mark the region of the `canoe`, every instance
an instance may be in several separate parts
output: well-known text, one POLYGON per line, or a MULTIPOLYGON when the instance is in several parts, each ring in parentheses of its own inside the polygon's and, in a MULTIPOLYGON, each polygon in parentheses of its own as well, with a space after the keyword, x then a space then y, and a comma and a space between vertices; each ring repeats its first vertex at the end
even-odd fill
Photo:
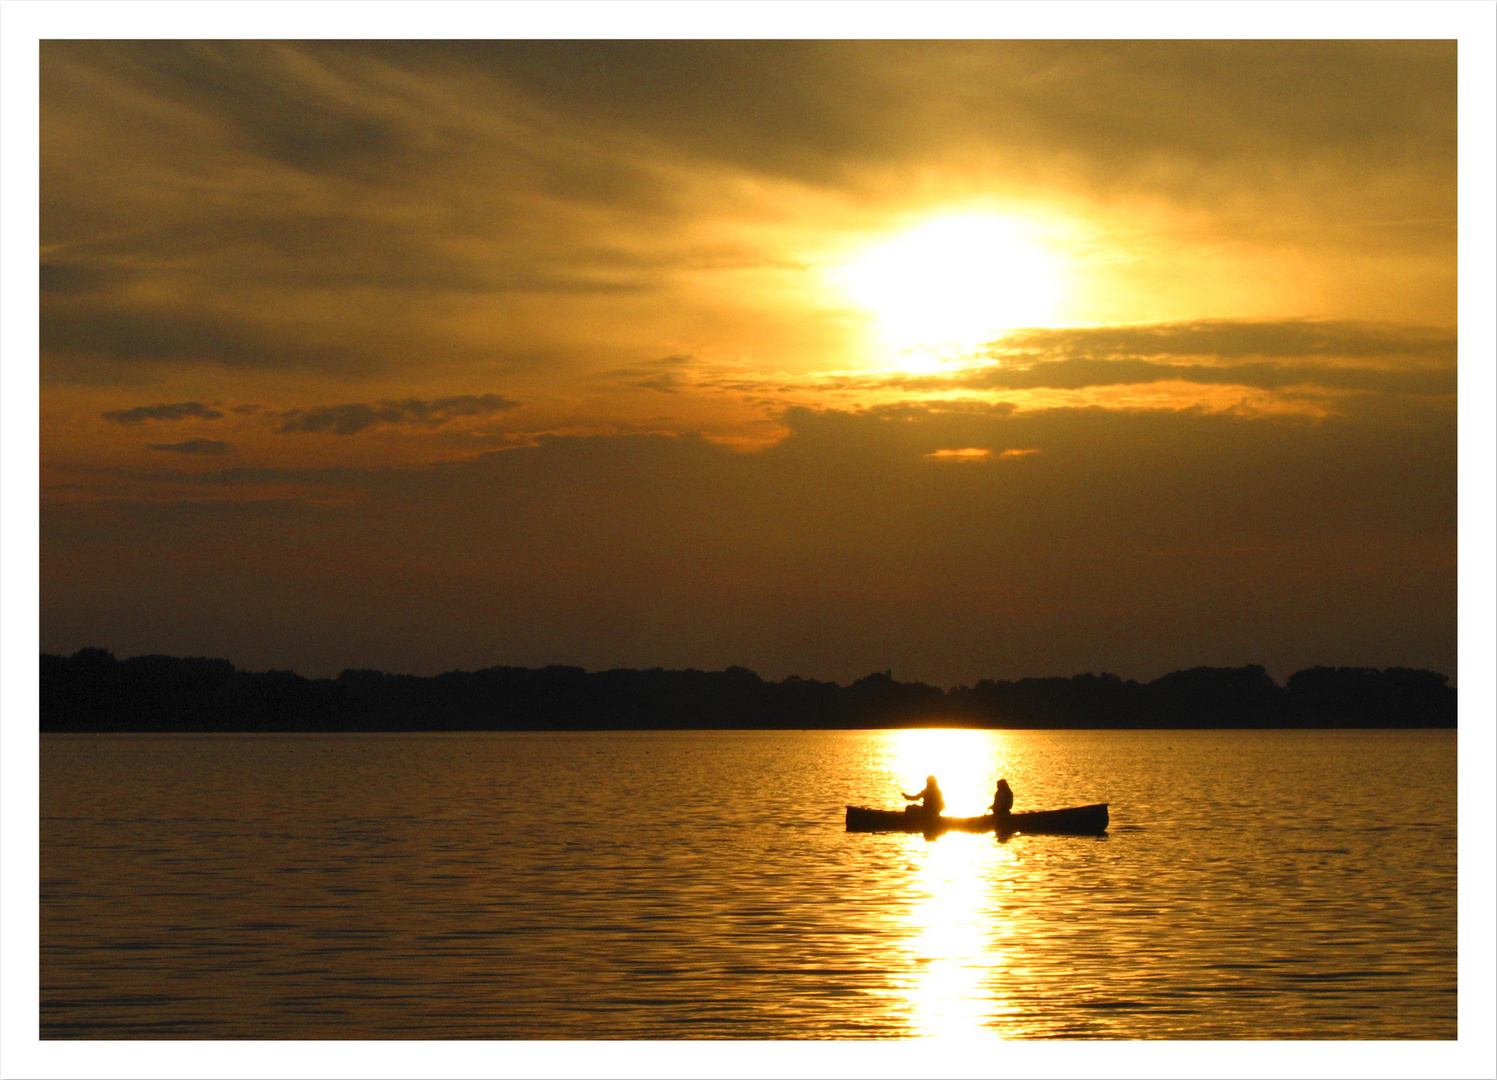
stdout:
POLYGON ((848 805, 846 809, 846 831, 859 833, 878 832, 934 833, 950 831, 973 832, 997 832, 1003 835, 1100 835, 1106 832, 1109 821, 1108 804, 1096 804, 1057 810, 1011 813, 1002 822, 993 814, 976 817, 938 817, 933 821, 916 807, 902 811, 870 809, 848 805))

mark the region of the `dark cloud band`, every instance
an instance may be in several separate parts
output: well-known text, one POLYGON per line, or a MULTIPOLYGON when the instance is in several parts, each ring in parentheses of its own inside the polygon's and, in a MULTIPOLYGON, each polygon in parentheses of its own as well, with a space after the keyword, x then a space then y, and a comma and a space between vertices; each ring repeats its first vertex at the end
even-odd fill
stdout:
POLYGON ((517 408, 520 403, 495 394, 450 396, 433 400, 408 399, 370 404, 353 403, 292 410, 283 414, 278 433, 323 432, 345 436, 354 435, 379 424, 437 427, 459 418, 488 415, 517 408))
POLYGON ((222 418, 225 414, 199 402, 182 402, 171 404, 154 404, 122 410, 104 412, 102 416, 105 420, 124 425, 133 425, 149 420, 172 421, 190 418, 211 420, 222 418))
POLYGON ((218 456, 234 453, 234 447, 227 442, 204 439, 195 439, 177 443, 163 444, 147 444, 148 449, 173 453, 218 456))
POLYGON ((1241 386, 1264 390, 1282 390, 1297 387, 1427 395, 1452 394, 1457 388, 1454 368, 1431 370, 1390 370, 1360 366, 1296 365, 1268 362, 1229 365, 1167 364, 1133 360, 1065 360, 1034 363, 1026 367, 993 366, 953 379, 952 384, 969 388, 1014 390, 1035 389, 1070 389, 1176 381, 1210 385, 1241 386))
POLYGON ((1019 331, 993 343, 993 356, 1035 354, 1054 359, 1125 359, 1192 356, 1224 359, 1281 358, 1413 359, 1454 363, 1457 339, 1451 333, 1424 327, 1339 320, 1197 320, 1171 323, 1019 331))
POLYGON ((1350 322, 1215 320, 1152 325, 1023 330, 993 343, 984 355, 992 362, 948 373, 880 379, 872 385, 920 390, 1069 390, 1175 381, 1276 391, 1300 388, 1430 396, 1456 393, 1456 336, 1424 327, 1350 322))

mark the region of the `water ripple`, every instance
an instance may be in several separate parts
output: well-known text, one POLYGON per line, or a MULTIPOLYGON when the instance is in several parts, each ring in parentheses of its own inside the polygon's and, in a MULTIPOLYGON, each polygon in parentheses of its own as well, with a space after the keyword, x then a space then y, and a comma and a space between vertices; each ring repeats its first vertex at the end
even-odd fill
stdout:
POLYGON ((42 1030, 47 1038, 340 1038, 657 1039, 892 1038, 984 1032, 1010 1038, 1452 1039, 1455 1035, 1455 742, 1452 732, 959 732, 924 731, 224 737, 44 737, 42 759, 42 1030), (1109 838, 847 835, 842 804, 892 805, 934 770, 955 813, 980 813, 996 775, 1008 776, 1023 808, 1111 802, 1109 838))

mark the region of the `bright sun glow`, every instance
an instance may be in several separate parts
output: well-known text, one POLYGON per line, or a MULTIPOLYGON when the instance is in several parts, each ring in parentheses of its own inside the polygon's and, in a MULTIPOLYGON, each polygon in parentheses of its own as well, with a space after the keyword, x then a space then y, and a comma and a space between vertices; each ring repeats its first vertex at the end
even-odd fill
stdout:
POLYGON ((1061 301, 1061 263, 1018 221, 990 214, 966 214, 934 218, 872 247, 839 269, 835 279, 850 298, 875 316, 884 344, 900 349, 949 345, 972 346, 1018 327, 1051 325, 1061 301))
POLYGON ((889 732, 888 744, 890 771, 905 792, 916 792, 922 788, 928 775, 935 775, 946 800, 948 813, 958 816, 981 815, 992 798, 994 786, 1006 762, 1004 739, 990 731, 942 728, 910 728, 889 732))
MULTIPOLYGON (((1020 870, 1014 845, 999 843, 989 834, 951 833, 931 841, 919 836, 906 837, 905 850, 914 874, 905 892, 904 927, 910 958, 903 987, 908 999, 912 1035, 950 1039, 996 1034, 1007 1038, 1024 1033, 1024 1017, 1008 993, 1013 981, 1015 927, 1003 901, 1020 870)), ((1013 764, 1006 735, 990 731, 932 728, 891 731, 886 734, 884 763, 895 786, 906 792, 917 791, 928 774, 936 774, 952 816, 980 815, 991 800, 996 779, 1013 764)))

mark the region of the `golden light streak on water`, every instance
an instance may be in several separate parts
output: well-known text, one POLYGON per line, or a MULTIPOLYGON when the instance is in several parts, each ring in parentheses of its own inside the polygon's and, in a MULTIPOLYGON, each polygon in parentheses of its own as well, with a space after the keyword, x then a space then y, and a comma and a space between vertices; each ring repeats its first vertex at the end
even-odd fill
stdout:
MULTIPOLYGON (((981 862, 975 861, 965 837, 944 837, 919 853, 919 881, 909 911, 912 934, 909 946, 912 976, 904 986, 909 1001, 912 1035, 919 1037, 964 1038, 983 1032, 991 1006, 987 984, 995 957, 988 953, 984 913, 987 889, 981 873, 981 862)), ((992 844, 988 837, 974 838, 992 844)))
POLYGON ((896 1039, 925 1034, 934 1073, 947 1061, 986 1061, 995 1074, 1015 1071, 999 1039, 1455 1039, 1457 1031, 1455 731, 961 732, 684 732, 662 731, 254 736, 44 736, 41 764, 41 1030, 45 1039, 896 1039), (955 814, 982 810, 996 773, 1010 778, 1022 809, 1109 800, 1118 811, 1109 839, 846 833, 844 802, 891 807, 934 771, 955 814))
POLYGON ((887 766, 902 792, 915 793, 923 787, 929 774, 936 776, 946 801, 946 814, 954 816, 973 816, 982 814, 991 803, 994 787, 1006 760, 1005 733, 951 728, 923 728, 889 731, 886 745, 887 766))
MULTIPOLYGON (((915 873, 905 914, 910 975, 900 985, 907 998, 912 1036, 948 1040, 1017 1036, 1024 1032, 1021 1011, 1005 993, 1015 933, 1005 922, 1002 897, 1017 869, 1017 854, 988 834, 949 833, 933 840, 911 835, 908 850, 915 873)), ((904 792, 919 791, 928 775, 936 775, 945 797, 949 816, 973 816, 983 813, 991 802, 994 784, 1007 765, 1006 736, 1000 732, 931 728, 887 732, 884 763, 904 792)))

